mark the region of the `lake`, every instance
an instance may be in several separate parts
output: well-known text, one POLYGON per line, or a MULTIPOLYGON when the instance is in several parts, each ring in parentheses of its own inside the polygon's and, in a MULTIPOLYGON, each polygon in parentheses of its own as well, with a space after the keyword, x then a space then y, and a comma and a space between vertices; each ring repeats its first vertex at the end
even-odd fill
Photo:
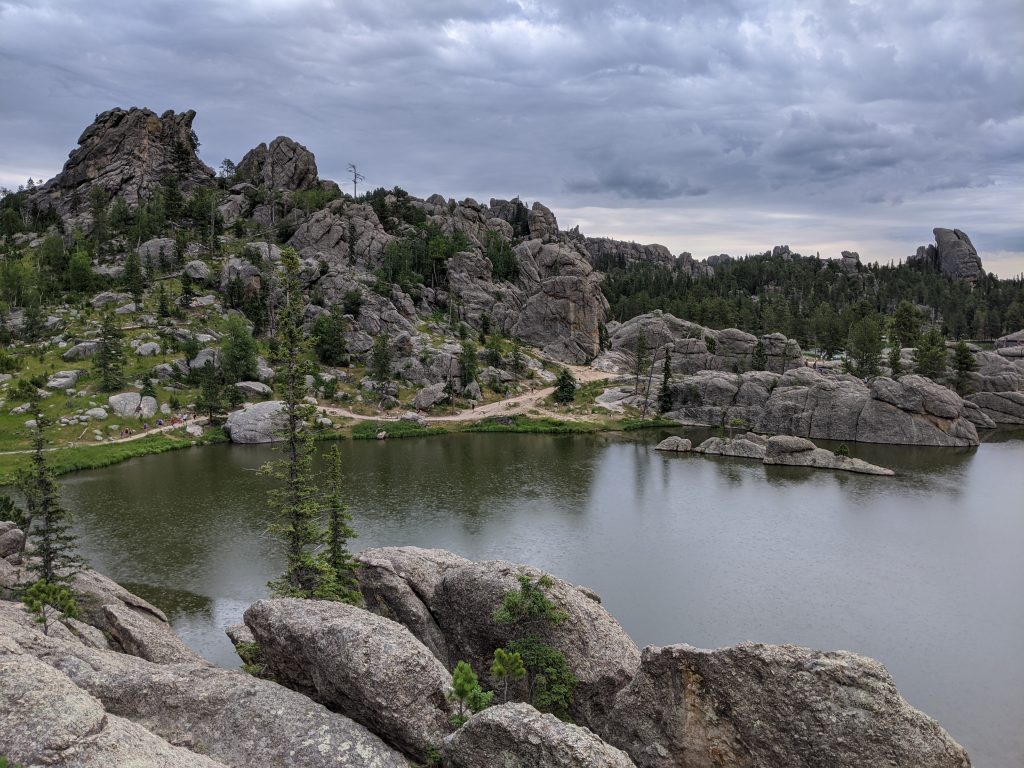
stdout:
MULTIPOLYGON (((966 748, 979 768, 1024 765, 1024 434, 1004 435, 971 450, 855 446, 853 455, 898 470, 895 479, 764 465, 754 461, 656 453, 652 448, 667 432, 639 434, 551 435, 461 434, 419 439, 341 442, 358 548, 393 544, 448 548, 470 559, 504 559, 532 564, 594 590, 639 645, 683 642, 709 648, 750 640, 856 651, 883 661, 908 701, 937 719, 966 748)), ((255 470, 274 454, 268 446, 213 445, 139 459, 63 478, 66 504, 76 515, 83 553, 93 566, 165 609, 183 640, 207 658, 226 667, 239 664, 223 632, 282 570, 281 545, 268 534, 267 480, 255 470)))

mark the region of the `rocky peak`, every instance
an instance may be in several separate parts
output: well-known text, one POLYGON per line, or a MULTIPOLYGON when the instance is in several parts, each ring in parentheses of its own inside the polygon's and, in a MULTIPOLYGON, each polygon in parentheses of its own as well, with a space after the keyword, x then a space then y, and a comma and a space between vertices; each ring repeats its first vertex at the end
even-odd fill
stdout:
POLYGON ((314 154, 303 145, 286 136, 278 136, 269 145, 262 143, 247 153, 237 167, 238 176, 255 184, 262 184, 276 189, 293 190, 309 189, 316 186, 319 180, 314 154))
POLYGON ((120 196, 132 207, 149 196, 167 176, 176 176, 183 191, 213 184, 214 172, 197 157, 198 141, 192 128, 195 110, 178 113, 168 110, 159 116, 150 109, 133 107, 129 109, 114 108, 100 114, 78 139, 79 146, 70 153, 61 173, 38 189, 31 201, 41 208, 55 207, 64 218, 78 219, 75 224, 85 223, 88 193, 95 187, 102 187, 109 197, 120 196))
POLYGON ((973 286, 984 272, 981 260, 969 237, 963 231, 956 229, 934 228, 933 233, 936 241, 935 245, 920 246, 915 255, 908 259, 908 264, 921 264, 936 269, 948 277, 965 282, 973 286))

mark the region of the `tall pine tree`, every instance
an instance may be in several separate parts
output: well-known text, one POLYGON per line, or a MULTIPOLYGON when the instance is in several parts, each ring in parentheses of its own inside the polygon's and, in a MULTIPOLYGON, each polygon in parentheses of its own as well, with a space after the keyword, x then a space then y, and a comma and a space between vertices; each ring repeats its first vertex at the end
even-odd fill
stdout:
POLYGON ((659 413, 664 414, 672 409, 672 395, 670 386, 671 372, 671 360, 670 351, 666 348, 663 366, 663 372, 661 386, 658 396, 658 405, 659 413))
POLYGON ((125 357, 122 332, 113 313, 108 310, 103 317, 98 348, 95 357, 94 368, 99 380, 100 390, 105 391, 115 391, 124 385, 124 376, 123 372, 125 357))

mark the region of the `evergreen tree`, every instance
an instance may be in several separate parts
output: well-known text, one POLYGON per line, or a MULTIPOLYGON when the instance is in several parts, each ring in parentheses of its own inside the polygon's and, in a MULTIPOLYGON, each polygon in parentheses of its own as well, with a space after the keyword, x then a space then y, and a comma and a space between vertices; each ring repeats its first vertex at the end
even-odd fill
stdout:
POLYGON ((508 690, 510 682, 516 682, 525 677, 526 673, 522 657, 519 653, 511 652, 504 648, 499 648, 495 650, 491 671, 491 675, 494 680, 503 683, 503 701, 508 702, 508 690))
POLYGON ((332 307, 329 313, 319 315, 313 325, 312 334, 315 352, 320 362, 326 365, 336 366, 348 365, 348 353, 345 335, 348 325, 342 312, 342 308, 336 305, 332 307))
POLYGON ((479 370, 479 366, 477 354, 477 346, 471 341, 466 341, 462 342, 461 352, 459 356, 460 374, 460 381, 463 388, 476 380, 479 370))
POLYGON ((306 391, 304 358, 308 344, 303 332, 302 316, 304 304, 299 277, 299 261, 294 249, 286 248, 282 250, 283 280, 283 304, 277 313, 277 333, 273 348, 283 400, 283 422, 278 449, 284 453, 284 458, 265 464, 261 472, 278 480, 281 485, 270 492, 269 503, 277 519, 270 529, 282 538, 286 547, 286 568, 284 574, 268 584, 278 596, 325 599, 337 599, 339 591, 336 573, 326 558, 316 550, 324 543, 327 534, 320 522, 323 506, 312 469, 313 439, 312 430, 303 430, 303 420, 311 421, 315 410, 303 401, 306 391))
POLYGON ((198 411, 206 413, 212 421, 215 414, 224 410, 224 389, 219 372, 212 361, 208 359, 198 373, 200 385, 200 391, 196 401, 196 407, 198 411))
POLYGON ((852 326, 847 345, 847 357, 846 364, 849 371, 861 378, 868 378, 879 374, 879 357, 883 348, 881 330, 877 321, 872 317, 864 317, 852 326))
POLYGON ((123 334, 113 313, 108 309, 104 314, 102 322, 98 347, 94 360, 94 370, 98 377, 101 391, 111 392, 120 389, 124 383, 124 373, 125 355, 123 341, 123 334))
POLYGON ((920 337, 921 318, 918 309, 910 302, 904 299, 899 304, 893 316, 893 331, 900 347, 917 347, 920 337))
POLYGON ((245 322, 235 314, 228 318, 226 325, 226 332, 221 345, 221 364, 222 372, 225 383, 232 384, 241 381, 252 381, 258 379, 257 362, 257 343, 245 322))
POLYGON ((193 279, 188 274, 183 272, 181 276, 181 291, 179 300, 179 304, 184 308, 188 308, 195 296, 193 279))
POLYGON ((563 367, 559 372, 553 397, 556 403, 566 404, 574 401, 577 387, 577 383, 574 377, 568 368, 563 367))
POLYGON ((326 500, 326 508, 328 519, 326 561, 334 571, 336 600, 353 604, 361 604, 362 598, 356 576, 357 563, 348 548, 348 542, 358 536, 350 524, 352 519, 348 505, 344 502, 341 448, 335 445, 328 457, 329 466, 328 493, 326 500))
POLYGON ((637 335, 635 346, 635 358, 634 373, 635 379, 634 394, 639 393, 640 382, 645 373, 650 362, 650 353, 644 329, 640 328, 637 335))
POLYGON ((453 671, 452 676, 452 690, 449 696, 451 700, 457 703, 459 708, 459 712, 451 717, 452 724, 458 727, 465 723, 468 718, 467 711, 474 713, 481 711, 490 705, 494 692, 484 692, 480 685, 476 674, 467 662, 460 660, 453 671))
POLYGON ((162 318, 166 318, 170 316, 171 310, 167 295, 165 289, 164 285, 161 281, 158 286, 158 291, 157 295, 158 303, 158 315, 162 318))
POLYGON ((378 382, 383 383, 389 381, 391 377, 391 366, 392 358, 388 333, 384 332, 376 337, 370 354, 369 373, 370 377, 378 382))
POLYGON ((520 376, 524 373, 526 368, 525 361, 522 351, 522 345, 518 338, 512 340, 512 350, 510 364, 510 368, 513 374, 520 376))
POLYGON ((42 579, 52 584, 67 583, 82 566, 82 561, 76 551, 76 538, 72 532, 70 515, 62 506, 58 487, 51 471, 46 463, 44 451, 46 443, 44 429, 47 424, 45 417, 37 409, 32 441, 33 448, 30 468, 19 476, 19 486, 26 500, 27 516, 31 522, 31 527, 25 532, 34 546, 34 558, 28 567, 42 579))
POLYGON ((658 405, 659 413, 664 414, 671 410, 673 406, 671 388, 671 356, 670 351, 666 348, 663 364, 663 373, 661 385, 658 396, 658 405))
POLYGON ((768 358, 765 346, 762 339, 758 339, 756 343, 752 354, 751 365, 752 370, 757 371, 763 371, 767 369, 768 362, 768 358))
POLYGON ((894 331, 890 333, 890 349, 888 357, 888 363, 891 373, 891 377, 895 379, 903 374, 900 342, 894 331))
POLYGON ((916 373, 934 380, 937 380, 946 374, 947 354, 944 338, 937 328, 932 328, 922 336, 913 354, 916 373))
POLYGON ((128 254, 125 262, 124 283, 129 293, 132 294, 137 310, 141 310, 141 304, 145 286, 145 281, 139 256, 134 250, 128 254))
POLYGON ((954 385, 957 392, 962 396, 969 394, 971 389, 969 374, 977 370, 977 363, 965 341, 960 340, 954 349, 953 366, 955 372, 954 385))
POLYGON ((48 630, 51 624, 51 609, 66 618, 77 618, 79 614, 78 607, 71 590, 65 585, 40 579, 26 589, 22 597, 22 601, 37 623, 42 624, 44 635, 48 635, 48 630))

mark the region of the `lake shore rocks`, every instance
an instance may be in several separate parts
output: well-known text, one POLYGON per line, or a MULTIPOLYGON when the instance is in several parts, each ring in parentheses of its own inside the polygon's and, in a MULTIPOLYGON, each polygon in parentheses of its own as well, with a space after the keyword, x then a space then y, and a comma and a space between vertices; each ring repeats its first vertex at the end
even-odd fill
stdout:
POLYGON ((818 447, 812 442, 804 438, 778 435, 770 437, 767 442, 763 463, 769 465, 801 466, 846 471, 855 473, 890 476, 896 474, 891 470, 874 465, 862 460, 843 455, 818 447))
POLYGON ((801 367, 779 374, 764 371, 741 374, 706 371, 676 379, 671 383, 672 408, 666 415, 684 423, 716 426, 738 420, 758 433, 852 442, 959 447, 977 446, 980 442, 976 426, 971 422, 972 407, 954 392, 922 376, 906 375, 896 380, 880 376, 867 383, 855 377, 801 367))
POLYGON ((233 443, 246 444, 256 444, 276 442, 285 423, 284 401, 265 401, 248 405, 229 414, 223 427, 233 443))
POLYGON ((783 768, 835 765, 847 768, 876 768, 880 766, 928 766, 932 768, 967 768, 971 763, 965 751, 932 719, 910 706, 899 693, 885 668, 874 660, 844 651, 822 652, 796 646, 746 643, 728 648, 706 650, 683 645, 645 647, 637 676, 620 694, 601 733, 607 741, 628 752, 640 768, 717 768, 721 766, 783 768))
POLYGON ((655 450, 665 452, 688 452, 692 450, 692 442, 688 439, 677 436, 671 436, 661 441, 655 448, 655 450))

